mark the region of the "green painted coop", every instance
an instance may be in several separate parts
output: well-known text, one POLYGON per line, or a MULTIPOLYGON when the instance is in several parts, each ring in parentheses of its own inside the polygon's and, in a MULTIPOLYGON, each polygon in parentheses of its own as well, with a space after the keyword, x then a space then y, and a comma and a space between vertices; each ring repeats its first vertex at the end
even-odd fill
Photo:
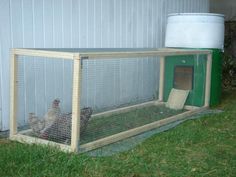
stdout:
MULTIPOLYGON (((168 18, 165 43, 165 47, 177 48, 206 50, 207 49, 212 50, 212 61, 211 84, 210 106, 213 106, 219 104, 221 100, 221 96, 222 88, 221 90, 222 74, 222 54, 224 43, 224 15, 219 14, 205 13, 180 13, 176 14, 170 14, 168 18)), ((166 78, 164 99, 166 100, 169 93, 172 87, 181 89, 189 89, 190 91, 187 101, 188 104, 196 106, 202 106, 204 101, 204 83, 205 67, 206 63, 204 59, 200 60, 198 59, 204 56, 198 55, 200 56, 176 56, 168 57, 165 64, 165 72, 166 78), (180 84, 182 82, 187 82, 184 85, 180 84), (180 88, 179 85, 183 86, 180 88)))

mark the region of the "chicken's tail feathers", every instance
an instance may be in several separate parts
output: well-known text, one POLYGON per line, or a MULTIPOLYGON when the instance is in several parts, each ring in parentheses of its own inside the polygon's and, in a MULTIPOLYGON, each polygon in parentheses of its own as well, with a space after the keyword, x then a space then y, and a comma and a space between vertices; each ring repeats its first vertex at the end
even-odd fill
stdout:
POLYGON ((86 107, 81 110, 81 115, 87 117, 89 120, 93 112, 93 109, 90 107, 86 107))

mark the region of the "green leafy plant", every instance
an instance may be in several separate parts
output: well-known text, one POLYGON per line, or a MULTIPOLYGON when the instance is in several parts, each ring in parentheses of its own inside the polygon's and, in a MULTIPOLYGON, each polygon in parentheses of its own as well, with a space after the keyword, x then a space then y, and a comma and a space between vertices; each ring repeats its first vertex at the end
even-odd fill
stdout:
POLYGON ((225 51, 223 54, 223 69, 222 73, 223 77, 223 88, 231 88, 236 86, 236 54, 235 50, 236 42, 236 21, 227 21, 225 24, 225 41, 224 45, 225 51))
POLYGON ((225 88, 229 88, 234 87, 236 83, 235 84, 236 70, 236 58, 232 55, 225 53, 223 55, 223 69, 222 73, 223 77, 223 87, 225 88))

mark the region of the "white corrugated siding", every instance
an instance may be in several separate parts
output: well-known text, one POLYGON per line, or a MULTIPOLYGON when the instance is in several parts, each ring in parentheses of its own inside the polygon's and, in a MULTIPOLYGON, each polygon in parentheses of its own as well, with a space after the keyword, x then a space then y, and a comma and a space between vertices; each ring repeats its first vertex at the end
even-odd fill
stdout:
MULTIPOLYGON (((165 29, 167 13, 184 12, 208 12, 209 9, 208 0, 0 0, 0 6, 0 90, 0 129, 4 130, 8 129, 9 119, 9 72, 10 68, 9 63, 9 48, 26 47, 46 47, 50 48, 55 47, 89 48, 138 47, 163 47, 165 29)), ((127 80, 118 80, 126 77, 127 71, 132 69, 128 67, 140 67, 139 69, 143 78, 148 78, 149 73, 155 73, 153 67, 156 61, 143 60, 138 63, 130 60, 125 62, 114 61, 114 63, 100 63, 93 62, 89 64, 85 62, 85 68, 93 69, 100 73, 105 70, 106 74, 111 70, 119 70, 120 78, 117 74, 112 75, 113 79, 108 79, 107 83, 112 81, 115 89, 120 82, 130 82, 127 80)), ((97 83, 97 90, 103 90, 98 96, 91 90, 87 89, 92 83, 88 81, 91 75, 84 73, 85 78, 83 91, 84 95, 82 101, 82 105, 96 104, 94 100, 99 100, 101 105, 105 106, 112 103, 118 104, 125 100, 126 95, 132 94, 133 87, 127 86, 124 94, 112 100, 108 98, 101 100, 102 99, 99 95, 105 95, 109 92, 97 83)), ((35 71, 36 85, 32 87, 29 91, 37 92, 37 84, 44 83, 46 86, 45 76, 41 77, 37 77, 37 73, 54 72, 62 70, 67 73, 71 68, 62 62, 54 63, 54 68, 53 70, 50 61, 41 63, 35 60, 40 67, 35 71)), ((143 93, 150 91, 149 88, 154 89, 157 85, 147 85, 153 82, 147 79, 146 83, 142 83, 141 88, 145 90, 143 93)), ((27 88, 22 87, 23 91, 22 97, 27 97, 27 88)), ((27 76, 27 70, 22 69, 22 75, 27 76)), ((104 73, 97 78, 103 79, 104 73)), ((56 83, 62 86, 67 83, 56 83)), ((36 109, 46 109, 40 107, 36 109)), ((145 96, 149 97, 148 92, 145 96)), ((139 83, 139 79, 135 84, 139 83)))

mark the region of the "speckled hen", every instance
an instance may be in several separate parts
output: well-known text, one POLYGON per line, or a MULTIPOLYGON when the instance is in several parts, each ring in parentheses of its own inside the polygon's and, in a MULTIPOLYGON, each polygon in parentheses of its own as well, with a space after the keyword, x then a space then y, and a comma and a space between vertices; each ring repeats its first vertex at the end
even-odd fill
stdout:
MULTIPOLYGON (((45 139, 49 139, 62 143, 69 143, 71 138, 71 133, 72 117, 71 113, 66 113, 68 114, 60 114, 60 115, 49 128, 46 129, 40 136, 45 139)), ((82 135, 85 131, 88 124, 88 122, 92 114, 92 108, 88 107, 89 108, 84 108, 81 110, 80 125, 80 132, 82 135)))

